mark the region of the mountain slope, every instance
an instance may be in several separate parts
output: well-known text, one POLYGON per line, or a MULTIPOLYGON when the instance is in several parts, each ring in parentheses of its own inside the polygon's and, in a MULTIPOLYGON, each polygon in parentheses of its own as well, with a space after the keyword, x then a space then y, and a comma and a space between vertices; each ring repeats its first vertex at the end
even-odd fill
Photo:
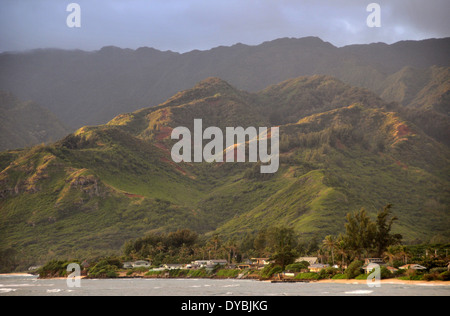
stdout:
POLYGON ((120 115, 105 125, 85 127, 54 144, 0 154, 0 252, 12 268, 40 263, 56 257, 76 257, 95 256, 117 252, 126 240, 139 237, 150 231, 170 231, 180 228, 188 228, 204 233, 218 232, 225 238, 259 230, 264 227, 283 225, 293 227, 306 238, 338 233, 343 227, 346 213, 365 207, 371 215, 387 203, 392 203, 400 221, 397 229, 409 240, 417 239, 427 240, 438 234, 449 237, 449 149, 428 136, 416 126, 390 110, 390 105, 365 89, 354 88, 328 76, 313 76, 289 80, 256 93, 242 92, 219 78, 210 78, 199 83, 193 88, 178 93, 161 105, 120 115), (281 164, 279 172, 273 175, 261 175, 259 164, 203 163, 174 163, 170 156, 172 129, 179 126, 191 127, 195 118, 202 118, 205 126, 281 126, 281 164))
POLYGON ((87 125, 103 124, 121 113, 134 111, 144 107, 157 105, 181 90, 187 89, 207 77, 221 77, 240 89, 255 92, 287 79, 318 74, 334 76, 346 83, 375 91, 385 79, 405 67, 426 68, 433 66, 449 67, 450 39, 433 39, 415 42, 410 41, 387 45, 382 43, 367 45, 355 45, 339 48, 313 37, 298 39, 280 39, 254 46, 239 44, 229 47, 220 47, 205 51, 194 51, 182 54, 158 51, 150 48, 142 48, 135 50, 106 47, 96 52, 41 50, 23 53, 0 53, 0 89, 11 91, 22 99, 31 99, 45 105, 66 124, 74 129, 87 125))
POLYGON ((343 220, 348 212, 364 207, 373 212, 389 203, 394 203, 396 215, 402 219, 397 230, 410 240, 416 238, 431 227, 436 232, 448 234, 448 226, 450 219, 447 206, 449 202, 448 181, 449 161, 447 147, 429 139, 422 131, 413 130, 410 125, 395 114, 359 105, 353 105, 348 107, 308 117, 295 124, 284 126, 281 131, 283 138, 283 164, 288 171, 285 175, 290 179, 290 183, 249 212, 233 219, 218 229, 219 233, 226 235, 253 231, 273 225, 292 226, 306 236, 319 232, 333 234, 342 228, 343 220), (433 152, 434 157, 423 157, 428 152, 433 152))
POLYGON ((405 67, 400 71, 388 77, 377 90, 381 97, 388 101, 395 101, 402 105, 396 109, 406 118, 417 125, 422 129, 430 136, 450 147, 450 68, 446 67, 433 67, 426 69, 421 69, 409 67, 405 67))
POLYGON ((42 143, 47 143, 51 141, 55 141, 60 138, 69 133, 67 128, 51 113, 46 109, 33 102, 22 102, 10 93, 0 92, 0 151, 17 148, 31 146, 42 143))

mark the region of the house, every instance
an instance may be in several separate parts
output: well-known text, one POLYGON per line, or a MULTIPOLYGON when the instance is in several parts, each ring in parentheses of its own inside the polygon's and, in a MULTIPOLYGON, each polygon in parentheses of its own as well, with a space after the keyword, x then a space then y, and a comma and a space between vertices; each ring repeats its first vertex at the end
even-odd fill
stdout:
POLYGON ((169 270, 177 270, 182 269, 186 266, 183 264, 164 264, 163 267, 164 269, 169 270))
POLYGON ((319 263, 318 261, 318 257, 301 257, 295 260, 297 261, 294 262, 299 263, 304 262, 304 261, 309 263, 309 265, 313 265, 319 263))
POLYGON ((228 261, 227 260, 223 260, 213 259, 211 260, 199 260, 191 262, 190 267, 191 268, 204 268, 218 265, 222 266, 226 266, 228 263, 228 261))
POLYGON ((203 268, 207 266, 209 260, 196 260, 191 263, 191 267, 194 268, 203 268))
POLYGON ((427 270, 427 268, 417 264, 408 264, 403 266, 402 266, 398 269, 407 270, 427 270))
POLYGON ((209 260, 208 262, 208 266, 209 265, 217 266, 216 265, 224 266, 228 265, 228 261, 226 260, 209 260))
POLYGON ((252 267, 252 265, 250 264, 240 264, 236 267, 238 267, 238 269, 243 270, 247 269, 251 269, 252 267))
POLYGON ((394 274, 395 273, 399 271, 400 270, 393 267, 388 266, 387 268, 386 266, 387 270, 388 270, 392 273, 394 274))
POLYGON ((252 264, 254 266, 257 268, 263 268, 265 266, 270 264, 269 259, 270 258, 251 258, 252 264))
POLYGON ((123 268, 125 269, 129 269, 133 268, 133 263, 131 262, 124 262, 123 264, 123 268))
POLYGON ((135 268, 144 268, 142 267, 149 268, 151 266, 150 262, 142 260, 138 261, 136 261, 132 263, 132 267, 135 268))
POLYGON ((28 271, 32 272, 35 271, 36 271, 42 267, 40 266, 30 266, 28 269, 28 271))
POLYGON ((364 270, 365 274, 368 274, 372 273, 373 270, 377 268, 380 268, 380 265, 376 263, 369 263, 365 265, 364 265, 362 269, 364 270))
POLYGON ((366 266, 367 264, 371 264, 372 262, 372 264, 385 265, 385 263, 383 259, 381 258, 366 258, 365 261, 366 266))
POLYGON ((324 269, 326 269, 330 267, 328 264, 312 264, 314 265, 310 265, 308 269, 311 271, 309 272, 315 272, 317 273, 324 269))

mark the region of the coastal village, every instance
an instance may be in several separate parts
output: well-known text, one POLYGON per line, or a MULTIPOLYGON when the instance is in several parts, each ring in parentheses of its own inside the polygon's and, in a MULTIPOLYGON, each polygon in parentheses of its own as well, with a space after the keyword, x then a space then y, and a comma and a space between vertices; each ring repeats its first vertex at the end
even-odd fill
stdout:
MULTIPOLYGON (((214 276, 214 272, 227 270, 235 273, 223 275, 233 278, 244 278, 263 279, 261 271, 275 264, 269 258, 251 258, 239 264, 231 264, 226 260, 221 259, 199 260, 194 261, 188 264, 164 264, 158 267, 152 267, 152 262, 145 260, 140 260, 132 262, 125 262, 122 267, 127 277, 150 277, 169 278, 173 276, 173 271, 184 271, 184 274, 175 274, 175 276, 187 276, 189 271, 204 271, 210 276, 214 276)), ((269 276, 273 283, 278 281, 285 282, 305 282, 319 280, 319 276, 325 274, 330 274, 333 276, 343 276, 348 267, 347 265, 333 265, 320 263, 320 257, 300 257, 296 259, 294 264, 288 265, 284 270, 269 276)), ((362 266, 359 267, 359 279, 366 279, 378 268, 388 271, 392 277, 404 275, 419 274, 424 274, 430 271, 425 267, 419 264, 411 263, 396 268, 386 262, 381 258, 366 258, 362 266)), ((450 261, 445 269, 441 267, 440 272, 450 271, 450 261)))

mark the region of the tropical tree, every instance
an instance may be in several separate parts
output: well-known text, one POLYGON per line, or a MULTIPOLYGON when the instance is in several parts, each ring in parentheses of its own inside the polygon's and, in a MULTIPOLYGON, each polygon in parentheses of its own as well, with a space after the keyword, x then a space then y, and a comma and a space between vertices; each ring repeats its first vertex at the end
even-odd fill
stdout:
POLYGON ((346 232, 344 238, 346 244, 353 255, 353 258, 361 258, 363 255, 366 256, 372 248, 377 229, 376 224, 371 221, 367 214, 366 210, 363 207, 359 212, 355 212, 354 214, 349 213, 347 216, 346 232))
POLYGON ((331 235, 328 236, 327 235, 323 241, 323 244, 326 249, 331 252, 332 260, 333 266, 335 262, 334 259, 334 251, 336 247, 337 243, 337 241, 335 237, 331 235))
POLYGON ((376 223, 376 232, 374 238, 374 243, 377 257, 381 257, 384 252, 386 251, 389 246, 400 244, 402 239, 402 235, 398 234, 391 234, 393 223, 399 219, 392 215, 391 209, 393 205, 389 204, 384 207, 384 209, 378 213, 376 223))
POLYGON ((346 260, 345 260, 348 254, 347 247, 347 246, 345 243, 345 241, 342 235, 340 235, 336 243, 336 252, 341 258, 341 265, 340 263, 341 268, 346 265, 346 260))
POLYGON ((273 255, 269 259, 275 261, 275 264, 281 266, 283 269, 288 265, 293 263, 298 256, 297 251, 296 253, 297 239, 294 230, 291 228, 274 228, 269 232, 271 245, 273 251, 273 255))

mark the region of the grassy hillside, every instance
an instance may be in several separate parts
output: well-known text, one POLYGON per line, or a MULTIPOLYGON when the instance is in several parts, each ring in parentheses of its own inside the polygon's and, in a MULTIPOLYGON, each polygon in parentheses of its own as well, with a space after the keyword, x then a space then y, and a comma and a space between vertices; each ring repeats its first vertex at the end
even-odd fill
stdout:
POLYGON ((439 141, 445 143, 448 147, 450 144, 450 121, 449 117, 450 109, 450 68, 446 67, 434 67, 424 69, 405 67, 400 71, 388 77, 376 90, 382 98, 388 101, 394 101, 400 104, 396 110, 401 113, 407 119, 415 124, 430 136, 439 141))
POLYGON ((293 79, 256 93, 242 91, 217 78, 210 78, 199 83, 193 88, 180 92, 159 106, 120 115, 105 125, 82 128, 56 143, 18 151, 0 153, 0 246, 2 271, 25 267, 57 257, 95 256, 117 252, 126 240, 142 236, 149 231, 172 231, 183 227, 207 234, 219 233, 226 239, 276 225, 293 227, 306 237, 336 234, 342 229, 346 214, 365 206, 371 215, 388 203, 394 204, 394 211, 400 219, 397 229, 408 240, 418 239, 427 240, 438 234, 449 238, 449 148, 431 138, 419 128, 391 110, 389 104, 366 90, 352 87, 326 75, 293 79), (260 175, 258 164, 174 163, 170 156, 172 129, 179 126, 192 127, 195 118, 202 118, 205 126, 281 126, 281 164, 279 172, 273 175, 260 175))

